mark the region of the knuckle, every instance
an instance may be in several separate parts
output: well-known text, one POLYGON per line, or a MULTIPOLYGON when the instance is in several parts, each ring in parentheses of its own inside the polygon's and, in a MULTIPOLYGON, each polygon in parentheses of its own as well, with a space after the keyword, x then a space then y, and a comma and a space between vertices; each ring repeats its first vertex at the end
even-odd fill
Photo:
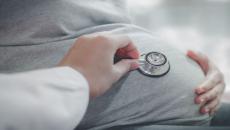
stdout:
POLYGON ((79 41, 86 41, 86 40, 91 38, 91 36, 87 35, 83 35, 81 36, 76 40, 79 41))
POLYGON ((220 95, 224 93, 226 86, 225 82, 223 82, 219 84, 218 94, 220 95))
POLYGON ((216 95, 214 91, 213 93, 207 94, 205 97, 206 100, 210 100, 216 97, 216 95))
POLYGON ((216 94, 217 96, 222 94, 222 89, 218 89, 216 94))
POLYGON ((74 45, 74 47, 75 47, 80 44, 81 45, 86 45, 87 41, 89 41, 91 39, 89 35, 83 35, 79 37, 78 37, 74 45))
POLYGON ((99 34, 96 36, 95 35, 95 39, 99 41, 105 43, 103 42, 108 42, 109 41, 109 37, 105 35, 99 34))
POLYGON ((219 79, 215 73, 212 78, 210 78, 209 82, 211 83, 209 85, 211 86, 216 85, 219 81, 219 79))
POLYGON ((210 96, 211 100, 212 99, 217 97, 219 92, 215 90, 210 96))
POLYGON ((211 95, 210 94, 205 96, 206 101, 209 101, 211 99, 211 95))
POLYGON ((112 43, 111 45, 111 41, 109 37, 110 36, 105 35, 101 33, 97 34, 95 34, 83 35, 78 38, 77 41, 78 45, 80 43, 85 43, 82 45, 86 46, 90 45, 91 47, 100 48, 101 48, 101 50, 107 51, 111 51, 111 50, 113 47, 112 43))
POLYGON ((97 35, 95 38, 95 39, 99 45, 100 43, 101 46, 105 46, 103 47, 108 48, 112 46, 112 44, 110 44, 111 42, 110 38, 108 36, 104 35, 97 35))
POLYGON ((215 89, 217 90, 213 90, 214 92, 212 93, 216 96, 219 94, 220 90, 221 89, 215 89))
POLYGON ((216 83, 215 79, 209 79, 208 84, 207 82, 207 86, 206 84, 204 88, 207 90, 211 90, 209 89, 215 88, 213 87, 217 84, 216 83))
POLYGON ((215 78, 220 77, 220 75, 219 71, 215 70, 214 70, 212 74, 213 74, 212 77, 215 78))
POLYGON ((208 104, 205 108, 207 108, 211 110, 212 108, 213 110, 213 105, 212 104, 208 104))
POLYGON ((204 93, 208 91, 210 87, 209 86, 211 85, 204 85, 199 89, 204 90, 202 92, 204 93))
POLYGON ((205 95, 200 98, 204 99, 204 100, 206 103, 209 99, 209 95, 205 94, 207 95, 205 95))

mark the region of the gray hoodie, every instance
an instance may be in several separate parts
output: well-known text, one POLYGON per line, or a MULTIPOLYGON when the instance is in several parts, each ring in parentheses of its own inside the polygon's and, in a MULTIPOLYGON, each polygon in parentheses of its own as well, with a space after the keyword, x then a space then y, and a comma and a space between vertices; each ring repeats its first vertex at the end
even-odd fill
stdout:
POLYGON ((75 129, 100 129, 123 125, 146 124, 187 125, 205 125, 209 124, 210 117, 207 115, 199 115, 199 106, 194 104, 194 88, 203 81, 204 76, 198 65, 189 59, 182 53, 154 36, 147 31, 131 24, 128 17, 127 11, 125 7, 124 0, 0 0, 0 72, 4 73, 8 73, 32 70, 36 69, 53 67, 57 64, 79 36, 91 33, 105 31, 109 31, 114 34, 125 34, 129 36, 137 46, 141 53, 153 51, 164 53, 170 61, 171 69, 167 75, 159 78, 153 78, 147 77, 136 71, 131 72, 114 85, 113 88, 102 96, 90 101, 86 114, 80 125, 75 129))

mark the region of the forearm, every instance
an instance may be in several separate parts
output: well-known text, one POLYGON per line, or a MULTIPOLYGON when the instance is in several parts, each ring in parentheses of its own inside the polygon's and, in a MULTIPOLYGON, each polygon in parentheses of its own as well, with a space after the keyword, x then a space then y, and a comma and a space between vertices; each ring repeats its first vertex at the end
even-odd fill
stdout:
POLYGON ((12 128, 22 130, 31 130, 29 129, 38 130, 48 130, 52 129, 59 130, 70 130, 74 128, 80 121, 84 114, 88 103, 89 93, 87 81, 81 75, 81 74, 70 68, 66 67, 56 68, 43 70, 33 71, 24 73, 12 74, 8 75, 4 74, 0 75, 0 81, 1 85, 0 89, 0 99, 1 105, 0 110, 0 114, 2 118, 0 120, 0 129, 12 128))

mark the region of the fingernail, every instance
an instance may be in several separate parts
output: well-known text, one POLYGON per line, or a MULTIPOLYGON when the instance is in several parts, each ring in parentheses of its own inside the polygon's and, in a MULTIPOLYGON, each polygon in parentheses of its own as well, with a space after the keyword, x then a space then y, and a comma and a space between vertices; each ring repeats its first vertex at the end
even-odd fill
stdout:
POLYGON ((200 94, 206 91, 202 88, 197 88, 199 89, 196 89, 197 94, 200 94))
POLYGON ((204 108, 204 113, 208 113, 209 111, 209 109, 208 108, 204 108))
POLYGON ((195 103, 198 104, 202 104, 200 103, 204 102, 204 100, 198 97, 195 98, 195 103))
POLYGON ((200 103, 203 103, 204 101, 204 99, 202 98, 200 98, 200 103))
POLYGON ((199 104, 203 103, 205 100, 202 98, 196 98, 196 103, 199 104))

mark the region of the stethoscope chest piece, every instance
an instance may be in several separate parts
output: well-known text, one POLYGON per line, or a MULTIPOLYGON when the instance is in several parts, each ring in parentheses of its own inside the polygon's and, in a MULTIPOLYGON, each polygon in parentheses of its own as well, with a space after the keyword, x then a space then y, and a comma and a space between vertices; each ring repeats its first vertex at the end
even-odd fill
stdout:
POLYGON ((142 74, 152 77, 157 77, 162 76, 168 73, 170 69, 170 65, 168 60, 166 56, 164 54, 157 52, 150 52, 146 54, 142 54, 140 57, 139 62, 139 70, 142 74))

